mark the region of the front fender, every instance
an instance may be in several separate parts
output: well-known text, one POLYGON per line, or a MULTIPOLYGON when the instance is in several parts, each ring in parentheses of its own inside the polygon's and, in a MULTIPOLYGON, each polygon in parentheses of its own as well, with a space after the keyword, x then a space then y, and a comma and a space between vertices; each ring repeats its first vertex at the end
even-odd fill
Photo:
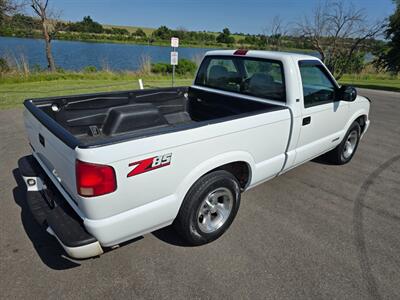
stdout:
MULTIPOLYGON (((344 128, 344 132, 346 133, 355 120, 362 116, 367 116, 367 119, 368 119, 369 111, 369 101, 363 97, 359 96, 358 95, 359 100, 358 98, 355 103, 352 105, 357 105, 357 109, 353 112, 352 111, 349 119, 344 128)), ((369 123, 369 120, 366 120, 367 122, 367 127, 369 123)), ((350 108, 351 110, 351 105, 350 108)))

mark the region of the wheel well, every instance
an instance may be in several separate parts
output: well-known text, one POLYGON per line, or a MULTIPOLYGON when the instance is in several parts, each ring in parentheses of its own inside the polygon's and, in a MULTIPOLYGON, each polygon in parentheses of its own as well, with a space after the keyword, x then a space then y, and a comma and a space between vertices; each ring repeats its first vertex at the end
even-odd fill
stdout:
POLYGON ((250 167, 247 162, 239 161, 238 162, 234 162, 223 165, 218 167, 214 169, 207 173, 210 173, 217 170, 224 170, 231 173, 234 177, 235 176, 238 181, 242 191, 247 187, 250 182, 251 174, 250 167))
POLYGON ((366 125, 367 116, 365 115, 361 116, 356 119, 356 122, 358 122, 361 128, 361 135, 364 132, 366 125))

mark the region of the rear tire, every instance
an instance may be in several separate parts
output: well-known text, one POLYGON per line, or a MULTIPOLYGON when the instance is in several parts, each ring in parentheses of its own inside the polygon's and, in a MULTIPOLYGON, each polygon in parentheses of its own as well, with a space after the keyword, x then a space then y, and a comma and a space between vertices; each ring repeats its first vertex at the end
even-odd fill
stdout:
POLYGON ((186 195, 174 224, 176 230, 190 245, 200 245, 208 243, 217 239, 227 230, 233 221, 236 215, 240 205, 240 187, 236 178, 229 172, 223 170, 219 170, 205 175, 195 182, 186 195))
POLYGON ((361 132, 361 128, 358 122, 354 122, 350 127, 341 143, 334 149, 326 154, 329 161, 334 164, 339 165, 343 165, 347 163, 351 160, 355 153, 358 147, 361 132))

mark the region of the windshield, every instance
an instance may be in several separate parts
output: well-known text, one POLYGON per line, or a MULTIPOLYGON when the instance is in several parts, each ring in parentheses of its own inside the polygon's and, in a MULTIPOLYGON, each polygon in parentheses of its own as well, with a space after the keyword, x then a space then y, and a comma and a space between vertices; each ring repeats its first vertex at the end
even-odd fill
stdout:
POLYGON ((267 60, 263 59, 231 56, 207 56, 201 64, 195 83, 196 85, 219 89, 221 90, 244 94, 268 99, 285 102, 285 89, 282 63, 278 61, 267 60))

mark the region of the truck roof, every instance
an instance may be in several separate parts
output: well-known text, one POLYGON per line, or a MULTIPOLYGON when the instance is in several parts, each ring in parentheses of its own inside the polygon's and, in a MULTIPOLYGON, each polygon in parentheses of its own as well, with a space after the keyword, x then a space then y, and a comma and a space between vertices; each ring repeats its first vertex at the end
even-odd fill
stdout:
MULTIPOLYGON (((261 58, 270 59, 283 60, 289 58, 289 57, 296 60, 319 60, 317 57, 310 55, 294 53, 287 52, 271 51, 252 50, 248 50, 244 56, 249 57, 261 58)), ((222 55, 227 56, 234 55, 234 53, 238 50, 215 50, 211 51, 207 51, 206 56, 211 55, 222 55)))

